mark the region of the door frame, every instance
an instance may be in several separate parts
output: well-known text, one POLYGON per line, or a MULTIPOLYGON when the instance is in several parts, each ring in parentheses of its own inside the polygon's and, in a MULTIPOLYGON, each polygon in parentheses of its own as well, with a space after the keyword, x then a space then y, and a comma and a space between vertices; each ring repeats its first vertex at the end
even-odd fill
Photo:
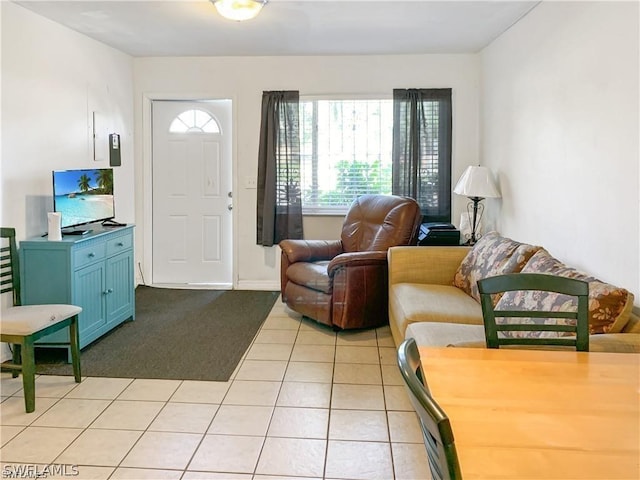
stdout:
MULTIPOLYGON (((232 128, 231 145, 232 203, 233 207, 232 212, 232 289, 238 289, 238 228, 237 213, 238 209, 237 194, 238 189, 237 170, 237 127, 236 123, 237 113, 237 99, 235 95, 198 94, 177 94, 143 93, 142 116, 142 170, 140 174, 142 189, 141 199, 143 236, 142 243, 143 248, 141 272, 142 280, 147 280, 151 283, 142 282, 148 285, 152 285, 153 274, 152 259, 153 251, 152 247, 153 219, 152 213, 153 207, 152 169, 153 165, 152 106, 152 101, 172 101, 199 102, 221 100, 231 100, 232 104, 231 113, 232 117, 231 122, 232 128)), ((185 285, 184 288, 201 289, 211 289, 206 285, 185 285)))

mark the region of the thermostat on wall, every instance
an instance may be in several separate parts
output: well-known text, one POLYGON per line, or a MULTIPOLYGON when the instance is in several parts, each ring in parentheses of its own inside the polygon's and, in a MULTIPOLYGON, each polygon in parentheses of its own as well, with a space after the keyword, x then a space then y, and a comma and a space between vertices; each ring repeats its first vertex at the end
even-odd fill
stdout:
POLYGON ((109 156, 110 166, 121 166, 120 140, 120 135, 115 133, 109 134, 109 156))

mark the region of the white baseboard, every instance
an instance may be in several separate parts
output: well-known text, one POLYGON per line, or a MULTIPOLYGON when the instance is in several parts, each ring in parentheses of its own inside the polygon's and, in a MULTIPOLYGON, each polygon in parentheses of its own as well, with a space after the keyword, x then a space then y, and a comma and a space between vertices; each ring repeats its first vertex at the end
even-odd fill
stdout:
POLYGON ((258 280, 239 280, 237 284, 237 290, 255 290, 276 291, 280 290, 280 281, 266 280, 262 281, 258 280))
POLYGON ((206 284, 202 283, 198 284, 165 284, 159 283, 157 284, 145 285, 147 286, 155 288, 185 289, 200 290, 198 289, 207 290, 229 290, 232 288, 232 284, 206 284))
MULTIPOLYGON (((280 291, 280 282, 268 280, 263 281, 249 280, 239 280, 236 289, 239 290, 280 291)), ((147 286, 159 288, 190 289, 228 290, 230 290, 234 287, 230 284, 153 284, 147 286)))

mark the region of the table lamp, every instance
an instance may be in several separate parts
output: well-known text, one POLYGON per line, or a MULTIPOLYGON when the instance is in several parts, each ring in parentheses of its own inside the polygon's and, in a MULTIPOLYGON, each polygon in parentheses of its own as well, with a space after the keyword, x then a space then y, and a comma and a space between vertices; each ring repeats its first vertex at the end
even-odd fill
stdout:
POLYGON ((468 244, 473 245, 477 242, 476 234, 478 225, 484 211, 484 205, 480 202, 485 198, 497 198, 501 197, 494 182, 490 171, 487 167, 477 166, 470 166, 463 172, 454 189, 454 193, 466 196, 471 200, 467 206, 467 212, 470 218, 472 231, 468 244))

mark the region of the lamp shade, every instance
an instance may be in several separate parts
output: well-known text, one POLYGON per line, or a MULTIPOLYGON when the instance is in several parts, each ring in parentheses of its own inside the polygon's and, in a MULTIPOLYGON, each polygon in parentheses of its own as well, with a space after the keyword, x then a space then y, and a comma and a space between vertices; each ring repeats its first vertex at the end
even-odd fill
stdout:
POLYGON ((239 21, 249 20, 256 17, 268 0, 212 0, 219 14, 228 19, 239 21))
POLYGON ((454 193, 468 197, 491 198, 499 198, 501 196, 494 182, 490 171, 487 167, 477 166, 470 166, 463 172, 454 189, 454 193))

